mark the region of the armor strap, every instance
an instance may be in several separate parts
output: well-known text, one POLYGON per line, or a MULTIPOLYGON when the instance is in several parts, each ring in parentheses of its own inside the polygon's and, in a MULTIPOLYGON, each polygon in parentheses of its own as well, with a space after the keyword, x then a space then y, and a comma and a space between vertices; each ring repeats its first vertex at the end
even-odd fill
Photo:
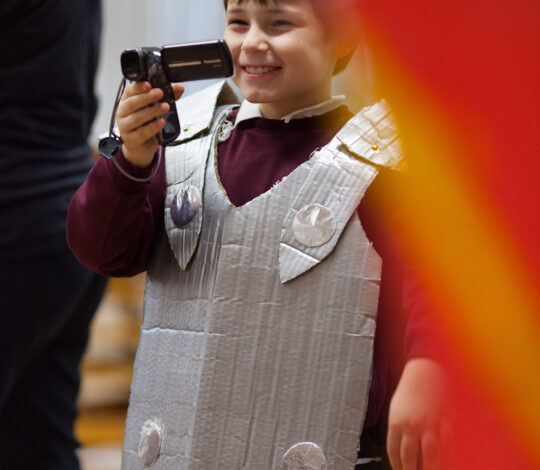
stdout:
POLYGON ((379 102, 364 108, 345 125, 328 145, 339 149, 359 160, 377 167, 385 167, 400 170, 405 170, 405 164, 397 127, 393 117, 393 113, 384 99, 379 102))
POLYGON ((282 283, 292 280, 318 264, 333 251, 344 229, 360 202, 365 192, 376 176, 380 166, 395 168, 402 166, 402 159, 397 130, 387 105, 383 101, 363 109, 346 124, 330 142, 312 157, 313 167, 297 195, 283 222, 279 250, 280 278, 282 283))

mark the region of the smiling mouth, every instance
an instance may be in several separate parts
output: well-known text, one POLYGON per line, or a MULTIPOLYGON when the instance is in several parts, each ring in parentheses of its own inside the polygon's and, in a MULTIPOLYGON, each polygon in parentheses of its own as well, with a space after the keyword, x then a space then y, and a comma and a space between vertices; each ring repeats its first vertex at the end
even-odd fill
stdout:
POLYGON ((243 67, 242 67, 248 74, 253 75, 263 75, 277 70, 281 68, 280 67, 260 66, 245 66, 243 67))

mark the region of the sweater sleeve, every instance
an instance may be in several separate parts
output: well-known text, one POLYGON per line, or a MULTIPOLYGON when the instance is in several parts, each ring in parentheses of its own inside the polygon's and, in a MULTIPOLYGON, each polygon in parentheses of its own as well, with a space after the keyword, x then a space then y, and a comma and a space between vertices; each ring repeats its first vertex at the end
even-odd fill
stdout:
POLYGON ((427 289, 423 284, 420 273, 415 265, 409 262, 404 269, 402 303, 406 321, 404 336, 404 346, 405 361, 415 358, 429 358, 444 364, 447 360, 447 353, 444 348, 446 343, 441 324, 430 295, 427 289))
POLYGON ((391 397, 398 383, 405 363, 414 358, 428 358, 440 361, 442 333, 426 291, 405 239, 403 228, 407 221, 406 212, 403 207, 401 195, 406 188, 407 176, 391 170, 382 170, 368 189, 358 208, 358 213, 364 230, 382 260, 382 271, 374 351, 374 368, 366 421, 366 427, 375 424, 380 416, 385 423, 391 397))
POLYGON ((408 179, 406 175, 390 170, 382 170, 367 192, 359 209, 359 214, 367 234, 383 261, 383 274, 381 294, 380 306, 386 310, 383 314, 388 317, 382 324, 400 330, 403 357, 404 361, 419 357, 438 359, 441 331, 427 291, 421 280, 420 269, 410 251, 404 228, 407 222, 406 212, 401 201, 400 194, 406 194, 408 179))
MULTIPOLYGON (((69 246, 80 262, 98 273, 109 276, 131 276, 146 270, 154 240, 163 226, 163 213, 165 189, 165 175, 163 158, 156 174, 151 180, 144 182, 133 181, 120 172, 113 161, 101 158, 90 172, 86 180, 73 196, 69 206, 67 218, 67 238, 69 246)), ((130 175, 144 179, 151 174, 157 159, 148 168, 142 169, 131 165, 119 152, 116 156, 117 161, 130 175)))

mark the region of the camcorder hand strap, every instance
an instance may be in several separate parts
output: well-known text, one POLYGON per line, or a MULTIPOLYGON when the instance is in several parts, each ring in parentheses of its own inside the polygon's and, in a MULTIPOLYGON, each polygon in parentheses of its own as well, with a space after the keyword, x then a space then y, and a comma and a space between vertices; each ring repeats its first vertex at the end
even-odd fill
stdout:
POLYGON ((100 140, 99 145, 99 151, 100 155, 109 160, 112 160, 115 165, 122 174, 133 181, 142 182, 146 182, 153 178, 158 171, 164 149, 162 147, 158 153, 158 160, 151 174, 146 178, 140 178, 132 176, 124 169, 121 166, 115 158, 116 153, 121 149, 123 142, 120 136, 115 132, 114 128, 116 119, 116 115, 120 100, 124 91, 126 84, 126 79, 123 78, 118 89, 110 121, 109 130, 109 136, 100 140))
POLYGON ((123 77, 117 92, 109 126, 109 136, 100 140, 99 145, 99 151, 102 156, 107 159, 112 159, 116 153, 121 147, 123 142, 120 136, 114 132, 114 127, 116 119, 116 115, 120 100, 125 88, 126 83, 126 79, 123 77))

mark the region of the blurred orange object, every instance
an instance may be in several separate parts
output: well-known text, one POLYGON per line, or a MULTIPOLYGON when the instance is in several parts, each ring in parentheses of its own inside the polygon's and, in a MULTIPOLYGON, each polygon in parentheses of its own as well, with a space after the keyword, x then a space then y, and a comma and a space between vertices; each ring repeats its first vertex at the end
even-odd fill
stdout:
POLYGON ((453 469, 540 469, 540 243, 540 147, 538 138, 540 22, 540 3, 528 0, 514 2, 507 0, 453 2, 378 0, 357 1, 359 16, 373 56, 377 94, 386 98, 395 111, 415 184, 413 192, 402 196, 411 213, 402 230, 409 243, 426 282, 434 315, 448 333, 447 347, 451 355, 456 386, 457 442, 452 446, 453 469))

